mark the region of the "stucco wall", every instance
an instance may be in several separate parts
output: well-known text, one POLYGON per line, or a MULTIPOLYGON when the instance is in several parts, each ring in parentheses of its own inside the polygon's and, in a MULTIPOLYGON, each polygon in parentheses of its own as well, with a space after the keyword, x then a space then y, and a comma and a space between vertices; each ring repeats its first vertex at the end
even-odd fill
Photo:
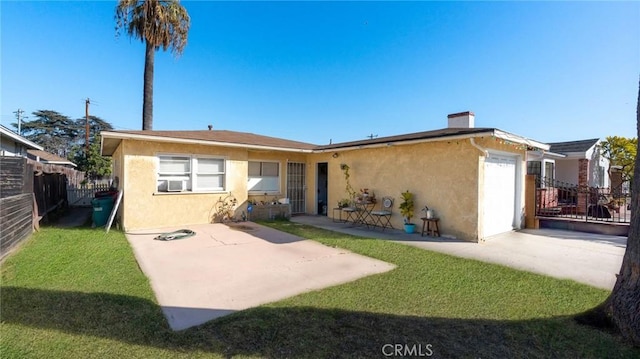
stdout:
MULTIPOLYGON (((123 225, 126 230, 142 229, 203 223, 210 223, 217 200, 231 194, 238 200, 237 215, 246 210, 247 195, 247 160, 280 161, 281 192, 265 195, 251 195, 257 201, 286 197, 286 171, 288 162, 305 163, 306 179, 306 213, 316 214, 317 192, 317 164, 323 162, 328 163, 328 215, 340 199, 347 197, 345 189, 346 184, 340 164, 344 163, 350 166, 351 184, 356 191, 365 187, 375 192, 378 199, 387 196, 394 198, 392 222, 395 228, 402 228, 403 220, 398 209, 401 199, 400 193, 409 189, 415 196, 416 210, 413 222, 421 226, 420 217, 424 215, 420 210, 427 204, 441 218, 440 229, 443 234, 466 240, 477 241, 482 229, 482 214, 484 157, 482 152, 471 144, 468 139, 405 145, 396 145, 338 151, 336 159, 332 156, 336 151, 314 154, 267 151, 250 151, 240 148, 162 143, 124 140, 114 154, 115 168, 121 162, 123 170, 115 169, 125 193, 122 207, 123 225), (221 156, 227 159, 227 191, 223 193, 157 193, 157 154, 184 154, 221 156)), ((476 138, 476 143, 482 148, 507 152, 524 157, 524 148, 491 138, 476 138)), ((519 175, 521 194, 520 204, 524 205, 524 173, 526 166, 521 162, 519 175)))
MULTIPOLYGON (((125 153, 123 160, 125 170, 122 176, 124 193, 123 208, 123 225, 126 230, 142 229, 193 224, 210 223, 216 211, 215 206, 218 201, 231 195, 237 200, 236 215, 240 216, 242 211, 246 211, 247 195, 247 161, 252 159, 261 160, 281 160, 281 187, 284 192, 287 153, 275 154, 264 152, 251 152, 245 149, 212 146, 176 144, 157 142, 124 140, 114 156, 121 150, 125 153), (226 191, 213 193, 157 193, 157 158, 158 154, 178 154, 220 156, 226 158, 226 191)), ((269 196, 281 196, 281 193, 274 193, 269 196)))
MULTIPOLYGON (((425 214, 419 210, 427 205, 436 211, 437 216, 441 218, 440 227, 441 233, 467 240, 478 241, 478 233, 482 233, 482 215, 479 205, 482 195, 484 159, 481 151, 471 145, 470 140, 432 142, 409 145, 394 145, 375 148, 338 151, 338 158, 331 157, 334 152, 309 155, 311 174, 307 179, 308 187, 316 190, 315 175, 316 162, 328 162, 328 200, 329 208, 336 207, 339 200, 347 197, 344 174, 339 165, 344 163, 350 166, 350 183, 356 191, 365 187, 374 192, 379 200, 382 196, 392 196, 394 200, 392 223, 395 228, 402 228, 403 220, 398 209, 401 199, 401 192, 408 190, 414 194, 416 209, 414 223, 421 225, 420 217, 425 214)), ((482 147, 517 154, 524 158, 524 149, 489 138, 477 138, 476 143, 482 147)), ((518 177, 522 182, 520 188, 524 191, 524 174, 518 177)), ((316 213, 312 205, 308 205, 308 213, 316 213)), ((308 202, 312 204, 316 202, 313 194, 308 202)), ((519 203, 524 204, 524 193, 519 203)), ((521 169, 526 170, 526 166, 520 165, 521 169)))

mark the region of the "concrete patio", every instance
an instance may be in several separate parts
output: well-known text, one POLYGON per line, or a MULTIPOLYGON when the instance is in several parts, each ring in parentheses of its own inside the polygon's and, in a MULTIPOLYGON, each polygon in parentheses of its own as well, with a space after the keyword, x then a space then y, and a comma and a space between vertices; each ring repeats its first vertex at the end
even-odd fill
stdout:
POLYGON ((333 248, 250 222, 227 224, 190 225, 178 228, 165 228, 149 231, 137 231, 126 234, 140 267, 149 279, 157 299, 172 330, 182 330, 234 312, 311 291, 329 287, 393 269, 394 265, 337 248, 333 248), (179 229, 189 229, 195 231, 196 235, 185 239, 168 241, 154 240, 159 234, 175 231, 179 229))

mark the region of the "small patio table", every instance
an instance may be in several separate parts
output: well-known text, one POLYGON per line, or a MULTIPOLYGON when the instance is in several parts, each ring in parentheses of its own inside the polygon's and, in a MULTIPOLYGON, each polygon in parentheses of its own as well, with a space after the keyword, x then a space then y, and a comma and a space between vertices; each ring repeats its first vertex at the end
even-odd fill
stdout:
POLYGON ((375 206, 375 202, 367 201, 363 201, 361 202, 355 202, 355 206, 357 209, 357 216, 355 224, 360 224, 364 225, 368 228, 370 224, 373 225, 371 214, 375 206))

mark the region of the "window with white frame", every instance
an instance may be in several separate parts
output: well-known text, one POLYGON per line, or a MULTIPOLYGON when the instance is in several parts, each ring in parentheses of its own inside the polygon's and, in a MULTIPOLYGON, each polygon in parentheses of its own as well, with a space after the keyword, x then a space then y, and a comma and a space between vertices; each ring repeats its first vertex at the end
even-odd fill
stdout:
POLYGON ((270 162, 248 161, 248 188, 249 192, 258 192, 262 193, 269 192, 280 192, 280 167, 278 162, 270 162))
POLYGON ((545 161, 544 164, 545 164, 545 168, 543 176, 546 178, 547 182, 552 183, 555 179, 555 163, 550 161, 545 161))
POLYGON ((185 156, 181 155, 163 155, 158 157, 159 164, 158 169, 157 192, 207 191, 225 191, 225 160, 221 158, 185 156))

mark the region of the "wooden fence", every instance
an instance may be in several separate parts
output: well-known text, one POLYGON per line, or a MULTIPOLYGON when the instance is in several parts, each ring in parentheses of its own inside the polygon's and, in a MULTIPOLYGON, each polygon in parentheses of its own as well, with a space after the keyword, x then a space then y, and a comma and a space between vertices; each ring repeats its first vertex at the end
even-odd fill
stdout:
POLYGON ((33 193, 26 193, 0 199, 0 259, 4 258, 9 251, 32 233, 33 229, 33 193))
POLYGON ((8 157, 2 156, 0 159, 0 259, 5 257, 13 247, 25 239, 32 233, 34 225, 33 212, 34 214, 33 173, 33 166, 27 162, 26 158, 18 157, 8 157))
POLYGON ((4 257, 11 249, 29 236, 42 218, 46 218, 49 214, 58 209, 64 209, 67 205, 67 187, 70 175, 74 182, 84 177, 84 174, 73 169, 57 165, 45 164, 21 157, 14 157, 0 156, 0 163, 0 257, 4 257))

